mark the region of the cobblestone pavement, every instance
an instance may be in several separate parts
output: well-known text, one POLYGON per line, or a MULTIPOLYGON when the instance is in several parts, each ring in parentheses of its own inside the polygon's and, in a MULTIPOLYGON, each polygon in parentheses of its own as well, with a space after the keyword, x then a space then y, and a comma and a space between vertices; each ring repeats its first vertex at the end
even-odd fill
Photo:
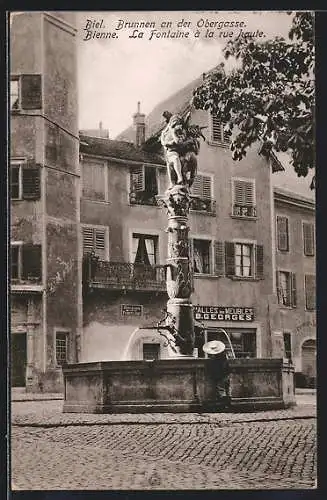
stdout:
POLYGON ((12 488, 32 490, 81 489, 85 490, 104 489, 144 490, 215 489, 285 489, 298 488, 305 489, 315 487, 316 467, 316 430, 315 407, 308 405, 289 410, 243 414, 200 414, 91 415, 61 414, 62 402, 58 401, 14 402, 12 408, 11 449, 12 488))

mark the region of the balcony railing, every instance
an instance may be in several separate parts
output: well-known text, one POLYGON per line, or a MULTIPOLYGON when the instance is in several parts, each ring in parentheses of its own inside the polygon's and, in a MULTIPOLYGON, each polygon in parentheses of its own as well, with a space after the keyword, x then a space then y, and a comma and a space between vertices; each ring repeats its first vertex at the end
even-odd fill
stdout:
POLYGON ((211 215, 216 215, 216 201, 212 199, 205 198, 201 198, 196 196, 191 196, 190 210, 195 211, 205 212, 211 215))
POLYGON ((99 260, 95 262, 87 261, 83 264, 87 266, 84 272, 84 281, 86 280, 90 288, 98 288, 114 290, 157 291, 166 291, 166 285, 165 266, 153 266, 129 263, 111 262, 99 260))
POLYGON ((245 217, 256 218, 257 215, 255 206, 243 205, 234 204, 233 207, 233 216, 236 217, 245 217))
POLYGON ((131 191, 129 194, 129 200, 131 205, 139 205, 156 206, 158 205, 155 194, 149 193, 145 191, 131 191))

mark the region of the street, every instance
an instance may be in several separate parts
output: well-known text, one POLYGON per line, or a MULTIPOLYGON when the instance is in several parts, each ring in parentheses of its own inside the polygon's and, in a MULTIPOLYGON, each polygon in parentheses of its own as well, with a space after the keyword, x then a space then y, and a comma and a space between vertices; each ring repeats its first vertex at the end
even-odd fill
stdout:
POLYGON ((313 397, 301 396, 299 405, 294 409, 242 414, 174 414, 112 415, 61 414, 62 401, 17 401, 12 403, 12 465, 12 488, 27 490, 83 489, 87 490, 134 489, 268 489, 315 488, 316 468, 316 423, 313 397))

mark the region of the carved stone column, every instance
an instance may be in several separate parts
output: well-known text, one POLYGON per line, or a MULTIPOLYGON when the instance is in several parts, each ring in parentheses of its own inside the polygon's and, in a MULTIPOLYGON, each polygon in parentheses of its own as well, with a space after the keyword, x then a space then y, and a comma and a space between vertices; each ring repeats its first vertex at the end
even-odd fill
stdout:
POLYGON ((188 221, 188 217, 190 202, 190 194, 188 188, 184 185, 176 185, 166 191, 164 196, 160 200, 167 210, 168 218, 168 247, 167 270, 167 291, 169 298, 167 305, 167 311, 168 315, 167 322, 174 332, 175 340, 175 344, 178 354, 188 356, 193 356, 194 340, 194 329, 192 305, 190 299, 192 291, 192 276, 190 263, 188 233, 189 233, 188 221))

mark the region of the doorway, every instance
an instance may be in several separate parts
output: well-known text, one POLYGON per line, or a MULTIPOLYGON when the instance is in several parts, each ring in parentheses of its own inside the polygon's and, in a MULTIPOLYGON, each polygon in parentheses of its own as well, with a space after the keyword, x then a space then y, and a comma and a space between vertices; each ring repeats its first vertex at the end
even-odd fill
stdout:
POLYGON ((11 335, 11 379, 12 387, 26 387, 26 374, 27 354, 27 350, 26 333, 16 333, 11 335))

